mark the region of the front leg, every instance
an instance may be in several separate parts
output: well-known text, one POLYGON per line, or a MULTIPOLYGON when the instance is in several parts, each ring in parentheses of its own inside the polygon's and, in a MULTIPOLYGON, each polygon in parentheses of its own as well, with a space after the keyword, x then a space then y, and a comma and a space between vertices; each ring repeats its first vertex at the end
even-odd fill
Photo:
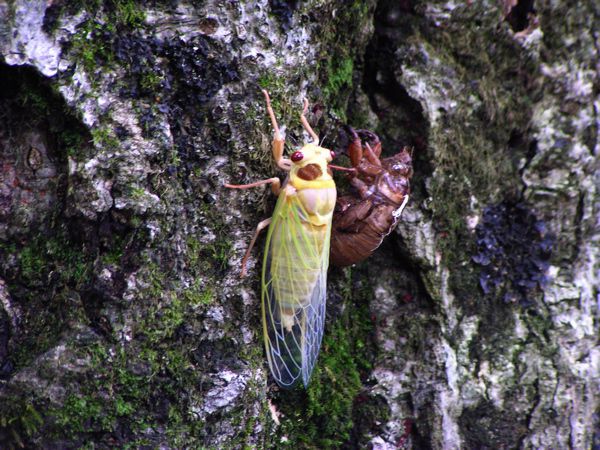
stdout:
MULTIPOLYGON (((366 149, 364 153, 366 158, 372 165, 376 166, 381 167, 381 162, 377 155, 371 147, 369 143, 367 142, 366 141, 364 148, 366 149)), ((380 149, 379 147, 379 151, 381 151, 380 149)))
POLYGON ((356 131, 352 127, 348 127, 349 132, 351 136, 352 141, 348 144, 347 153, 351 161, 352 166, 355 168, 360 164, 363 158, 363 149, 360 138, 356 131))
POLYGON ((242 185, 224 184, 225 187, 235 189, 246 189, 266 184, 271 184, 271 190, 275 195, 279 195, 281 182, 279 178, 275 177, 264 180, 258 181, 253 183, 247 184, 242 185))
MULTIPOLYGON (((271 184, 271 190, 275 195, 279 195, 281 182, 279 178, 274 177, 269 179, 263 180, 249 184, 241 185, 224 184, 225 187, 235 189, 246 189, 266 184, 271 184)), ((241 277, 245 277, 247 272, 246 271, 247 260, 249 259, 250 253, 260 232, 270 224, 271 218, 262 221, 258 224, 247 250, 242 260, 241 267, 241 277)))
POLYGON ((284 170, 289 171, 291 170, 292 164, 291 160, 283 157, 284 144, 285 144, 284 134, 279 129, 275 115, 271 105, 269 94, 266 90, 262 90, 267 104, 267 109, 274 131, 274 137, 272 143, 272 153, 277 166, 284 170))

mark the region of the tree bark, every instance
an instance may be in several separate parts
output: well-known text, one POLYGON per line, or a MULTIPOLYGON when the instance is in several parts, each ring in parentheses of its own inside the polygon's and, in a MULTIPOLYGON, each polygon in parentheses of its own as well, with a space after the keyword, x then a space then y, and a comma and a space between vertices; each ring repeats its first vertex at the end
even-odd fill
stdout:
MULTIPOLYGON (((18 0, 0 2, 0 163, 0 448, 138 448, 561 448, 586 449, 600 446, 600 361, 598 305, 600 45, 600 8, 593 2, 566 4, 520 0, 496 2, 343 1, 246 1, 18 0), (282 174, 273 164, 269 145, 273 135, 260 89, 269 90, 280 125, 287 125, 286 155, 307 138, 298 120, 304 97, 312 101, 308 119, 328 147, 340 153, 345 147, 344 125, 373 130, 381 137, 384 157, 411 146, 414 164, 411 198, 396 229, 370 259, 347 269, 329 269, 327 329, 309 389, 279 390, 270 378, 264 357, 260 316, 260 250, 253 251, 247 278, 239 279, 240 262, 256 224, 269 216, 275 203, 268 189, 226 190, 223 183, 246 183, 282 174)), ((349 193, 346 181, 338 177, 338 193, 349 193)))

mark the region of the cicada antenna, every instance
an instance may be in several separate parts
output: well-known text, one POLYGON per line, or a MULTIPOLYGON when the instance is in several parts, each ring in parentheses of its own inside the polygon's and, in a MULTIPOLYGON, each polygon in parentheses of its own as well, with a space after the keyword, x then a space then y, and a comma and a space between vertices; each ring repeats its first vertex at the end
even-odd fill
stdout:
POLYGON ((288 146, 288 148, 296 149, 298 147, 298 143, 296 139, 293 135, 289 134, 288 133, 287 138, 290 142, 288 146))
POLYGON ((321 146, 322 148, 325 141, 329 135, 329 132, 327 132, 319 144, 320 148, 321 146))

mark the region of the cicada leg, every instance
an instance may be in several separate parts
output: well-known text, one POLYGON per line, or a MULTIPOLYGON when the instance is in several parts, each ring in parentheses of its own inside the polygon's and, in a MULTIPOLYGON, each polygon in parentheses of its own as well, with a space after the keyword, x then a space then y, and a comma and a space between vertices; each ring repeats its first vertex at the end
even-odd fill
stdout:
POLYGON ((266 184, 271 184, 271 189, 274 195, 279 195, 281 182, 279 178, 275 177, 264 180, 258 181, 253 183, 240 185, 224 184, 225 187, 235 189, 246 189, 255 187, 266 184))
POLYGON ((246 268, 247 262, 250 256, 250 253, 261 231, 268 227, 273 219, 271 217, 260 222, 257 226, 248 248, 242 260, 241 265, 241 272, 240 276, 245 277, 247 273, 246 268))
POLYGON ((356 168, 361 162, 363 157, 363 153, 362 146, 360 138, 356 132, 352 127, 348 127, 352 140, 348 146, 347 153, 350 158, 352 166, 356 168))
MULTIPOLYGON (((376 146, 376 150, 373 149, 367 141, 364 145, 362 142, 362 135, 351 127, 348 127, 351 139, 351 141, 348 146, 347 153, 350 158, 352 166, 356 169, 356 174, 358 175, 377 176, 381 171, 381 162, 377 154, 377 151, 381 152, 380 147, 376 146)), ((377 137, 376 145, 379 142, 377 137)))
POLYGON ((318 136, 311 127, 306 118, 305 115, 308 109, 309 104, 307 99, 304 99, 304 105, 303 110, 300 116, 301 122, 303 126, 305 129, 313 139, 315 144, 319 145, 319 138, 318 136))
POLYGON ((291 170, 292 162, 288 159, 283 157, 283 153, 285 141, 284 137, 280 130, 273 110, 271 104, 269 95, 266 90, 262 90, 263 94, 264 94, 267 106, 267 110, 274 130, 274 137, 272 143, 272 153, 277 166, 284 170, 289 171, 291 170))
POLYGON ((357 177, 350 179, 350 181, 351 185, 357 190, 358 194, 361 199, 365 199, 370 196, 369 187, 369 185, 357 177))
POLYGON ((357 169, 353 168, 348 168, 341 166, 330 164, 328 164, 328 168, 332 168, 331 169, 345 172, 349 173, 353 175, 356 175, 357 171, 357 169))
POLYGON ((381 167, 381 162, 379 158, 373 150, 368 142, 366 142, 365 145, 366 151, 364 152, 367 159, 370 163, 378 167, 381 167))
POLYGON ((372 147, 372 151, 378 159, 381 155, 382 148, 381 147, 381 143, 378 135, 368 130, 357 130, 358 135, 360 136, 361 140, 364 140, 366 144, 368 144, 372 147))
MULTIPOLYGON (((279 195, 281 182, 279 178, 274 177, 269 179, 263 180, 257 182, 241 185, 224 184, 225 187, 235 189, 246 189, 266 184, 271 184, 271 190, 275 195, 279 195)), ((260 222, 257 227, 241 263, 241 277, 245 277, 246 273, 246 266, 252 249, 260 232, 271 223, 271 217, 260 222)))

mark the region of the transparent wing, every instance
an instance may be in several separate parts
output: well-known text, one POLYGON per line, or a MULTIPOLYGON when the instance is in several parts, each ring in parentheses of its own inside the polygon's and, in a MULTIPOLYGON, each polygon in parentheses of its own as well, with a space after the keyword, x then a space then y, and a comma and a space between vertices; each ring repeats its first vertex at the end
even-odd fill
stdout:
POLYGON ((283 387, 291 387, 301 379, 307 386, 318 355, 323 333, 325 316, 327 268, 329 261, 329 246, 331 222, 324 226, 314 226, 305 220, 308 216, 302 205, 295 196, 287 197, 282 193, 278 200, 267 236, 262 279, 262 305, 265 345, 271 371, 278 384, 283 387))

